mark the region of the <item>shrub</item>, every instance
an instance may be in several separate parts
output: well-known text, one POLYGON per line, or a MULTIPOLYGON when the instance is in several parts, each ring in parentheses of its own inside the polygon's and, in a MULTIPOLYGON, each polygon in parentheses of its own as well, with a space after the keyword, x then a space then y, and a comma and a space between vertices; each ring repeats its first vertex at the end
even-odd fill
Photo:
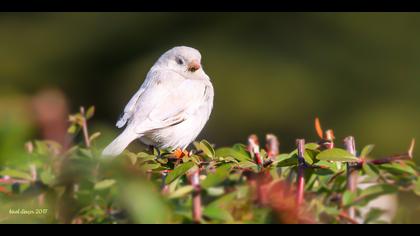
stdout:
POLYGON ((368 145, 356 153, 354 137, 346 137, 343 148, 336 147, 332 130, 323 131, 317 118, 315 128, 321 140, 313 142, 298 139, 296 149, 289 152, 279 152, 279 146, 276 136, 267 134, 265 147, 260 147, 257 135, 249 136, 248 143, 218 148, 204 140, 194 143, 194 148, 188 153, 178 153, 177 157, 170 151, 153 148, 136 153, 127 150, 119 157, 113 160, 103 160, 95 142, 100 137, 100 133, 89 135, 86 122, 94 115, 93 107, 70 116, 70 126, 68 131, 74 135, 82 134, 83 142, 65 150, 56 142, 45 140, 37 140, 26 143, 28 157, 25 165, 2 167, 0 171, 0 195, 1 205, 0 222, 57 223, 382 223, 383 209, 369 208, 369 203, 381 196, 408 190, 420 195, 419 168, 412 159, 414 139, 406 153, 377 159, 370 158, 373 145, 368 145), (371 182, 368 188, 360 188, 359 182, 371 182))

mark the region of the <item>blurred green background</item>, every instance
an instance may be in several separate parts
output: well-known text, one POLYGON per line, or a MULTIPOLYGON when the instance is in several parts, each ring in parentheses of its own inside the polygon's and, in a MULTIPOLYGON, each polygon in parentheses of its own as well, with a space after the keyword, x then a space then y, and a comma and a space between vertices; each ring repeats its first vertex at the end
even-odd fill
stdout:
MULTIPOLYGON (((297 137, 316 138, 313 126, 314 117, 319 116, 324 128, 333 128, 339 140, 348 135, 354 135, 358 144, 376 143, 377 147, 376 154, 385 154, 406 149, 411 138, 420 135, 420 108, 418 104, 420 97, 420 45, 420 15, 413 13, 1 13, 0 18, 0 98, 1 130, 9 128, 7 117, 25 112, 20 103, 40 90, 52 87, 59 88, 68 99, 71 112, 76 111, 80 105, 93 105, 97 107, 96 122, 117 132, 113 125, 125 105, 141 84, 149 68, 164 51, 176 45, 189 45, 201 51, 206 72, 210 75, 215 87, 215 101, 212 116, 201 136, 219 145, 229 145, 235 142, 245 141, 248 134, 255 132, 261 135, 269 131, 278 135, 284 149, 289 149, 297 137)), ((13 131, 21 133, 21 141, 37 136, 37 128, 32 126, 28 116, 17 115, 19 124, 13 131)))
POLYGON ((420 92, 420 14, 412 13, 0 13, 0 165, 5 165, 23 152, 23 142, 29 139, 50 137, 41 124, 52 124, 48 120, 40 121, 39 109, 34 108, 34 98, 42 91, 53 89, 62 93, 64 97, 45 96, 48 104, 63 99, 69 106, 67 112, 76 112, 80 105, 95 105, 97 109, 91 130, 103 132, 103 144, 112 139, 118 131, 114 124, 124 106, 142 83, 148 70, 159 56, 168 49, 178 45, 194 46, 202 52, 204 69, 212 79, 215 89, 214 111, 200 138, 207 139, 218 146, 231 145, 237 142, 246 142, 247 134, 256 133, 261 137, 268 132, 278 134, 281 144, 280 150, 291 151, 296 138, 317 139, 313 124, 318 115, 324 128, 333 128, 339 145, 345 136, 354 135, 359 148, 370 143, 377 144, 373 154, 378 156, 402 152, 407 149, 411 138, 420 136, 420 92))

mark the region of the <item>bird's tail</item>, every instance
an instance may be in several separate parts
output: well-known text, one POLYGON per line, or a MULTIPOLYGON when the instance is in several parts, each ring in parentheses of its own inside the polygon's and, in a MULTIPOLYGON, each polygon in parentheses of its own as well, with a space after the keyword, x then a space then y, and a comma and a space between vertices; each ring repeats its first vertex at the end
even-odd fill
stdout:
POLYGON ((102 153, 102 156, 107 157, 113 157, 117 156, 122 153, 127 146, 135 139, 138 138, 138 134, 135 133, 128 129, 126 129, 116 138, 107 146, 105 148, 102 153))

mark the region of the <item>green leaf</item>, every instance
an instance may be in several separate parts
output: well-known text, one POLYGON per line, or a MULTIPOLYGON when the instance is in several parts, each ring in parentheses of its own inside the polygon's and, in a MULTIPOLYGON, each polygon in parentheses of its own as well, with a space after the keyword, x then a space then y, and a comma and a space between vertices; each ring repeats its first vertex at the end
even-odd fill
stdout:
POLYGON ((137 158, 140 162, 141 163, 147 162, 150 161, 154 160, 157 158, 153 155, 152 155, 145 153, 141 153, 143 152, 137 154, 137 158))
POLYGON ((193 162, 189 162, 178 165, 172 172, 170 172, 166 178, 165 182, 166 184, 170 184, 173 181, 179 177, 183 175, 195 165, 193 162))
POLYGON ((296 154, 290 156, 289 154, 280 154, 280 155, 276 157, 277 167, 281 167, 292 166, 298 165, 298 159, 296 154))
POLYGON ((23 179, 31 181, 32 179, 31 175, 27 173, 20 171, 12 169, 8 169, 0 171, 0 175, 5 176, 9 176, 13 178, 23 179))
POLYGON ((96 132, 89 137, 89 141, 91 142, 98 138, 101 134, 100 132, 96 132))
POLYGON ((379 219, 385 211, 385 210, 378 208, 372 208, 365 217, 364 222, 364 224, 366 224, 370 223, 379 219))
POLYGON ((362 150, 360 154, 361 157, 367 157, 371 152, 375 146, 376 145, 371 144, 366 146, 362 149, 362 150))
POLYGON ((140 169, 141 168, 144 171, 153 170, 158 168, 162 166, 158 163, 148 163, 141 165, 140 169))
POLYGON ((54 180, 55 180, 55 176, 54 175, 51 171, 52 170, 46 170, 41 173, 40 178, 43 183, 47 185, 49 185, 53 184, 54 180))
POLYGON ((215 200, 209 204, 208 204, 207 208, 208 207, 225 208, 233 201, 236 199, 239 192, 238 193, 239 189, 238 191, 232 192, 225 195, 215 200))
POLYGON ((415 194, 419 196, 420 196, 420 177, 418 177, 416 181, 414 187, 415 185, 414 192, 415 194))
POLYGON ((362 167, 363 170, 365 174, 371 177, 378 177, 379 175, 379 171, 377 167, 375 165, 367 163, 364 163, 362 167))
POLYGON ((248 168, 256 168, 258 167, 257 164, 254 163, 249 161, 242 161, 238 163, 238 166, 241 168, 247 169, 248 168))
POLYGON ((93 157, 92 153, 90 149, 80 148, 79 151, 83 156, 91 158, 93 157))
POLYGON ((317 161, 316 157, 319 152, 314 150, 309 149, 305 149, 304 154, 304 158, 307 163, 311 165, 312 164, 317 161))
POLYGON ((323 151, 319 153, 316 157, 319 160, 334 161, 351 162, 357 162, 358 160, 358 158, 353 155, 345 150, 343 149, 338 148, 334 148, 332 149, 328 149, 323 151))
POLYGON ((92 106, 91 107, 90 106, 86 112, 86 119, 88 119, 92 118, 95 112, 95 108, 96 107, 92 106))
POLYGON ((203 211, 203 215, 211 219, 216 220, 222 221, 225 223, 235 221, 229 211, 226 210, 226 209, 213 206, 209 206, 211 207, 206 207, 203 211))
POLYGON ((219 157, 232 157, 241 162, 244 161, 252 161, 252 160, 249 154, 242 152, 233 148, 228 148, 224 147, 226 148, 220 148, 216 150, 216 156, 219 157))
POLYGON ((179 198, 184 196, 192 192, 194 188, 192 187, 194 186, 188 185, 186 186, 184 186, 179 188, 175 191, 171 193, 168 197, 170 199, 179 198))
POLYGON ((126 156, 131 160, 129 161, 133 164, 131 165, 135 165, 137 161, 138 157, 135 153, 130 152, 126 150, 123 152, 125 156, 126 156))
POLYGON ((97 190, 101 190, 109 188, 113 185, 114 185, 116 181, 113 179, 106 179, 104 180, 103 180, 99 182, 98 182, 94 185, 94 189, 97 190))
POLYGON ((305 149, 314 150, 318 150, 319 146, 319 144, 315 143, 307 143, 304 145, 305 149))
POLYGON ((338 170, 337 164, 336 162, 322 161, 318 161, 316 164, 316 166, 324 167, 329 169, 330 170, 334 172, 337 172, 338 170))
POLYGON ((35 145, 36 149, 35 149, 37 153, 41 155, 45 155, 49 154, 49 149, 47 143, 45 141, 41 141, 35 140, 35 145))
POLYGON ((336 215, 337 217, 340 213, 340 210, 336 207, 327 207, 323 208, 323 211, 328 214, 335 217, 336 215))
POLYGON ((201 187, 205 189, 215 186, 223 182, 229 175, 231 169, 231 165, 227 164, 226 164, 217 168, 215 172, 208 175, 201 183, 201 187))
POLYGON ((136 181, 125 182, 122 186, 121 193, 121 198, 125 208, 132 219, 133 223, 140 224, 161 224, 170 223, 170 219, 173 219, 172 215, 173 213, 170 208, 164 200, 161 195, 157 188, 150 182, 144 182, 136 180, 136 181))
POLYGON ((396 186, 384 184, 380 184, 372 186, 371 186, 361 191, 360 196, 359 198, 365 201, 369 201, 374 199, 382 195, 394 193, 398 191, 398 187, 396 186))
POLYGON ((342 197, 342 203, 344 206, 348 206, 352 204, 356 198, 356 194, 355 192, 345 191, 342 197))
POLYGON ((216 155, 215 151, 212 146, 208 141, 204 140, 202 140, 199 144, 200 149, 204 152, 204 154, 212 159, 216 157, 216 155))
POLYGON ((416 170, 415 170, 410 166, 406 164, 396 163, 386 163, 388 164, 384 164, 377 166, 381 169, 385 170, 394 174, 405 174, 416 175, 416 170))
POLYGON ((75 124, 71 124, 73 125, 70 125, 67 131, 68 133, 72 134, 76 133, 78 126, 75 124))

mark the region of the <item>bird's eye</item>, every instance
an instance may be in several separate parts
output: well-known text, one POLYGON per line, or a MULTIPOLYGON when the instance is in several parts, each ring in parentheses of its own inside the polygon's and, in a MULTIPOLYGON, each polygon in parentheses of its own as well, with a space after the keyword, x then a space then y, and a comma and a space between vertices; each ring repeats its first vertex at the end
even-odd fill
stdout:
POLYGON ((179 58, 176 58, 176 62, 180 65, 183 65, 184 63, 183 59, 179 58))

